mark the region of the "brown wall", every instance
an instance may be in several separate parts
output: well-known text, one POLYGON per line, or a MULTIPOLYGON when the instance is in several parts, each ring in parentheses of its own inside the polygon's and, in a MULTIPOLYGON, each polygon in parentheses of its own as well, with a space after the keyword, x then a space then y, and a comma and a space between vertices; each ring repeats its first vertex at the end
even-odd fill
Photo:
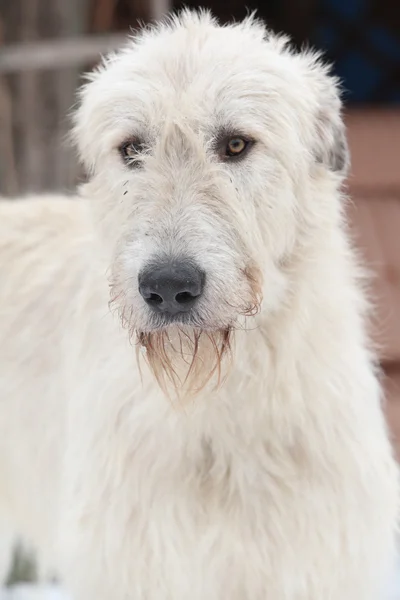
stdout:
POLYGON ((367 265, 375 275, 372 286, 373 298, 376 308, 372 326, 374 340, 378 345, 381 361, 386 375, 385 380, 386 399, 385 408, 399 459, 400 459, 400 110, 366 110, 358 109, 347 114, 348 135, 352 158, 352 170, 349 180, 351 199, 349 209, 355 240, 363 255, 367 265))

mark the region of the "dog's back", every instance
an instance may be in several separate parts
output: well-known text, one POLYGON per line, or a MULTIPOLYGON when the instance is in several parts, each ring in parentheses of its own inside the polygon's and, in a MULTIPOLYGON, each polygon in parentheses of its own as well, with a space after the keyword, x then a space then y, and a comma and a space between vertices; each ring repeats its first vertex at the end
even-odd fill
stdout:
POLYGON ((54 526, 64 436, 65 398, 66 389, 63 365, 63 345, 83 278, 88 277, 86 251, 90 244, 90 228, 87 221, 85 203, 73 198, 50 196, 0 201, 0 501, 0 545, 9 542, 3 538, 7 534, 23 535, 26 540, 43 540, 43 547, 47 545, 49 532, 54 526))

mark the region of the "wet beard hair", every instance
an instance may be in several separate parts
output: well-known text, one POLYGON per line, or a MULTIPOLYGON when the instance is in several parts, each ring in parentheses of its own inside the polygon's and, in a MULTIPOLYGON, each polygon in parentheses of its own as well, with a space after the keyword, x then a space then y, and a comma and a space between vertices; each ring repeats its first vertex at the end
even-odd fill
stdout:
POLYGON ((230 313, 235 312, 237 321, 227 325, 213 327, 211 323, 194 322, 193 316, 188 316, 188 321, 168 325, 160 318, 154 318, 152 326, 142 331, 136 321, 132 307, 126 301, 125 289, 115 281, 110 281, 110 309, 118 314, 123 328, 127 329, 131 340, 137 340, 137 352, 139 368, 143 356, 162 390, 170 398, 181 400, 193 397, 207 386, 214 390, 223 383, 228 373, 232 355, 233 334, 236 329, 248 329, 239 325, 239 317, 252 317, 259 312, 262 299, 261 287, 263 278, 256 267, 243 269, 248 285, 248 290, 244 292, 244 297, 240 298, 234 304, 224 300, 230 313))
POLYGON ((228 328, 217 330, 204 330, 179 325, 148 332, 137 332, 138 348, 138 356, 144 353, 145 359, 163 392, 169 397, 181 400, 195 396, 209 384, 214 389, 219 387, 227 374, 231 356, 232 328, 228 328))

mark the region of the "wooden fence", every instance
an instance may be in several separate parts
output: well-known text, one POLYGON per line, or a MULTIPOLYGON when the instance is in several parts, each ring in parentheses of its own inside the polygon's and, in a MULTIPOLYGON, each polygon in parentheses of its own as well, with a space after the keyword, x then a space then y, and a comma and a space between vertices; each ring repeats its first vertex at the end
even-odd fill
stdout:
MULTIPOLYGON (((69 113, 74 104, 76 88, 79 84, 81 74, 95 65, 102 54, 121 45, 130 31, 125 27, 121 32, 115 16, 119 0, 0 0, 0 195, 10 196, 48 190, 72 191, 80 177, 79 169, 73 152, 66 140, 69 127, 69 113)), ((157 20, 170 10, 170 0, 126 0, 125 5, 129 10, 131 25, 135 26, 138 18, 144 21, 157 20)))

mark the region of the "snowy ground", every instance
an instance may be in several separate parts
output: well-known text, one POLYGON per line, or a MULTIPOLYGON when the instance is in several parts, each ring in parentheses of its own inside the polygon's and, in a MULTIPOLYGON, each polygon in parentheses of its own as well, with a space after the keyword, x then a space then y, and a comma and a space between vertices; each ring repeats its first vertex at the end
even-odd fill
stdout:
POLYGON ((0 600, 71 600, 69 596, 59 588, 55 586, 42 586, 24 585, 17 585, 2 591, 0 589, 0 600))
MULTIPOLYGON (((42 586, 42 587, 30 585, 18 585, 6 590, 0 591, 0 600, 72 600, 69 596, 59 588, 55 586, 42 586)), ((387 600, 400 600, 400 573, 393 588, 392 593, 387 600)))

